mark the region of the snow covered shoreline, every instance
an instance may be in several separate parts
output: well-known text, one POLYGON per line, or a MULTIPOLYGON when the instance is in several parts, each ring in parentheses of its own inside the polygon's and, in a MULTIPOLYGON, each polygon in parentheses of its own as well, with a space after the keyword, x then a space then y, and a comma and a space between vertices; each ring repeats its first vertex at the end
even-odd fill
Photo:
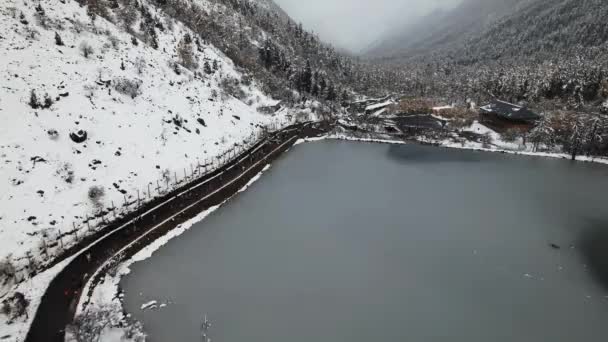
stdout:
MULTIPOLYGON (((555 152, 535 152, 526 150, 501 148, 500 145, 488 148, 479 143, 469 141, 463 144, 454 142, 448 139, 442 140, 429 140, 419 139, 415 141, 392 140, 386 136, 380 137, 384 134, 378 134, 378 138, 369 137, 367 138, 355 137, 354 135, 346 133, 333 133, 321 138, 306 141, 331 140, 342 140, 400 145, 406 144, 419 143, 444 148, 475 151, 516 155, 534 157, 539 157, 557 159, 564 159, 571 160, 570 154, 555 152)), ((578 155, 575 161, 589 163, 608 164, 608 158, 596 157, 590 156, 590 157, 578 155)), ((514 144, 501 144, 503 147, 514 144)), ((498 141, 499 144, 502 142, 498 141)))
MULTIPOLYGON (((16 274, 7 283, 0 281, 0 296, 12 292, 17 284, 30 278, 33 270, 43 270, 67 249, 106 226, 108 222, 129 214, 142 204, 163 196, 211 168, 217 167, 229 156, 244 150, 263 130, 286 126, 294 121, 286 108, 274 113, 261 113, 257 109, 278 102, 262 92, 260 83, 253 81, 237 86, 243 97, 238 100, 221 86, 228 80, 243 80, 244 74, 231 60, 215 47, 203 42, 190 49, 194 59, 214 66, 203 74, 175 65, 176 48, 181 37, 195 35, 187 27, 166 17, 147 0, 140 4, 172 25, 170 29, 158 33, 158 50, 111 22, 99 16, 93 22, 84 7, 73 1, 59 3, 53 0, 42 0, 36 4, 7 0, 0 8, 0 27, 2 31, 0 57, 3 85, 0 89, 0 175, 5 181, 0 187, 0 261, 11 265, 16 274), (133 91, 125 94, 126 87, 133 91)), ((134 19, 138 25, 143 18, 135 14, 134 19)))
MULTIPOLYGON (((103 283, 96 285, 93 291, 93 295, 89 297, 82 297, 78 306, 79 312, 81 312, 82 302, 89 301, 87 309, 96 310, 110 310, 115 315, 114 319, 118 322, 122 322, 130 317, 124 311, 119 293, 119 284, 122 277, 130 272, 130 266, 137 262, 145 260, 153 256, 153 254, 172 239, 179 236, 196 224, 200 222, 232 198, 231 196, 220 204, 212 207, 202 212, 195 217, 179 225, 167 234, 156 240, 119 265, 118 270, 114 275, 106 275, 103 283)), ((31 304, 34 308, 38 303, 47 286, 54 277, 72 258, 32 279, 24 289, 26 293, 31 294, 33 299, 31 304)), ((505 153, 517 155, 569 159, 568 155, 553 153, 540 153, 521 151, 515 151, 478 147, 473 143, 463 146, 459 144, 444 142, 430 142, 422 141, 421 143, 431 143, 439 147, 499 153, 505 153)), ((343 133, 335 133, 320 137, 299 139, 292 145, 294 146, 308 142, 313 142, 325 140, 343 140, 374 143, 397 144, 411 144, 411 142, 379 138, 359 138, 343 133)), ((29 318, 25 323, 12 326, 11 334, 25 336, 33 318, 31 314, 29 318)), ((269 164, 243 187, 238 190, 238 194, 244 191, 261 177, 272 165, 269 164)), ((608 159, 594 159, 580 158, 578 161, 608 164, 608 159)), ((115 336, 118 328, 108 328, 105 334, 115 336)), ((93 284, 87 284, 88 288, 93 284)))
MULTIPOLYGON (((12 290, 26 294, 31 301, 25 312, 25 317, 10 324, 0 326, 0 334, 4 339, 13 338, 17 341, 23 341, 29 330, 37 313, 40 302, 51 282, 60 272, 76 258, 82 257, 84 253, 89 253, 90 248, 129 224, 130 221, 113 230, 52 268, 33 277, 18 285, 12 290)), ((208 194, 203 198, 199 199, 197 203, 214 194, 218 194, 233 183, 241 179, 247 174, 251 177, 250 171, 261 166, 265 168, 246 183, 244 187, 238 189, 237 193, 243 191, 260 177, 262 173, 268 169, 269 165, 263 166, 264 163, 268 162, 268 158, 285 149, 286 145, 293 143, 298 135, 293 135, 294 128, 284 130, 287 132, 292 132, 292 136, 287 138, 272 150, 262 155, 261 159, 254 163, 247 169, 243 168, 237 175, 219 188, 208 194)), ((154 241, 148 248, 137 254, 131 262, 138 261, 138 258, 144 259, 150 256, 153 251, 159 248, 167 241, 182 233, 190 227, 187 225, 171 231, 160 239, 154 241), (146 256, 142 254, 147 252, 151 254, 146 256)), ((106 317, 112 320, 113 324, 123 324, 124 322, 118 315, 120 307, 116 307, 113 301, 116 291, 110 291, 111 295, 101 307, 105 316, 110 312, 115 313, 110 317, 106 317)), ((210 181, 217 177, 217 175, 201 182, 195 182, 192 187, 164 202, 166 203, 194 189, 204 189, 200 185, 210 181)), ((247 163, 250 159, 246 156, 238 155, 230 160, 236 163, 247 163)), ((194 217, 200 220, 219 206, 211 206, 211 208, 194 217)), ((258 147, 248 152, 251 156, 263 146, 268 144, 267 140, 262 140, 258 147)), ((218 175, 220 175, 232 169, 236 170, 233 165, 228 167, 218 175)), ((180 215, 193 205, 191 205, 171 216, 180 215)), ((110 334, 117 335, 117 329, 110 329, 110 334)), ((160 206, 156 206, 147 212, 156 210, 160 206)), ((232 197, 230 195, 222 204, 232 197)), ((130 329, 134 326, 126 326, 130 329)))
MULTIPOLYGON (((110 307, 117 317, 122 320, 130 318, 130 314, 126 314, 122 302, 122 296, 116 296, 120 291, 120 282, 122 277, 130 273, 130 266, 137 262, 143 261, 153 256, 155 252, 173 239, 181 235, 195 225, 201 222, 212 213, 230 200, 231 196, 220 204, 206 210, 195 217, 179 225, 169 233, 145 247, 131 258, 120 264, 118 272, 114 275, 106 275, 103 283, 96 286, 91 297, 86 299, 90 301, 87 310, 97 310, 110 307)), ((293 146, 305 143, 327 140, 346 140, 350 141, 401 145, 413 143, 409 142, 378 138, 359 138, 344 134, 330 134, 322 137, 298 139, 293 146)), ((568 158, 567 154, 523 152, 477 147, 473 146, 457 146, 446 142, 442 144, 435 144, 439 147, 471 150, 484 152, 505 153, 517 155, 556 158, 568 158)), ((243 187, 237 193, 245 191, 248 187, 259 179, 272 165, 269 164, 243 187)), ((159 307, 149 301, 145 303, 142 301, 142 310, 151 308, 160 310, 165 304, 159 307)), ((582 160, 578 161, 595 162, 608 164, 607 160, 582 160)), ((107 330, 106 334, 116 334, 116 328, 107 330)), ((85 301, 82 297, 81 303, 85 301)))
MULTIPOLYGON (((88 293, 89 288, 94 287, 91 296, 84 296, 79 300, 77 315, 82 313, 83 303, 87 303, 86 310, 108 310, 113 313, 115 322, 124 322, 132 316, 123 309, 122 296, 116 296, 120 291, 120 282, 124 276, 131 272, 130 268, 133 264, 143 261, 152 257, 154 253, 175 238, 179 237, 195 225, 203 221, 204 219, 217 210, 239 193, 245 191, 254 183, 260 179, 265 172, 271 168, 271 164, 268 164, 244 186, 239 189, 234 195, 226 199, 221 203, 202 212, 173 229, 167 234, 149 244, 136 253, 130 258, 119 264, 117 271, 114 275, 106 274, 102 283, 98 284, 93 284, 90 282, 86 285, 84 293, 88 293)), ((104 338, 115 336, 120 333, 121 328, 115 327, 109 327, 102 332, 101 341, 106 341, 104 338)), ((157 301, 150 301, 142 303, 141 310, 148 309, 156 306, 157 301)), ((166 304, 161 304, 158 308, 166 307, 166 304)))
MULTIPOLYGON (((13 338, 17 341, 24 341, 35 317, 41 300, 52 280, 68 265, 76 258, 88 252, 90 247, 107 238, 115 232, 126 226, 126 224, 106 234, 72 256, 47 271, 43 272, 19 285, 14 290, 26 294, 31 300, 30 304, 25 313, 26 318, 1 327, 0 334, 4 339, 13 338)), ((257 167, 263 166, 260 172, 256 174, 242 187, 235 193, 227 198, 223 202, 208 209, 198 214, 192 219, 172 230, 154 241, 125 262, 119 265, 118 271, 112 275, 117 277, 116 285, 123 273, 128 272, 128 267, 131 263, 146 259, 156 250, 173 238, 180 235, 195 223, 201 220, 235 195, 243 191, 261 177, 262 173, 269 169, 270 165, 264 165, 270 157, 286 147, 286 145, 293 143, 296 136, 292 136, 267 153, 259 160, 243 171, 235 178, 229 181, 203 198, 199 199, 199 202, 208 197, 221 191, 244 176, 257 167)), ((107 334, 114 336, 119 333, 116 326, 124 324, 126 316, 122 315, 122 309, 120 305, 116 306, 116 289, 107 290, 107 284, 111 284, 109 276, 104 283, 95 291, 95 295, 107 296, 98 306, 92 305, 91 308, 102 310, 105 319, 110 319, 112 323, 108 328, 107 334)), ((240 162, 249 158, 240 155, 233 160, 240 162)), ((197 182, 189 191, 200 187, 197 182)), ((125 328, 132 329, 134 325, 125 325, 125 328)), ((181 215, 183 209, 172 216, 181 215)), ((248 152, 253 153, 261 147, 248 152)), ((88 300, 84 296, 81 301, 88 300)), ((87 288, 93 285, 89 282, 87 288)), ((179 198, 179 194, 173 198, 179 198)), ((285 132, 294 131, 289 129, 285 132)), ((234 168, 230 166, 227 170, 234 168)), ((264 141, 260 146, 265 145, 264 141)), ((89 293, 85 289, 84 293, 89 293)))

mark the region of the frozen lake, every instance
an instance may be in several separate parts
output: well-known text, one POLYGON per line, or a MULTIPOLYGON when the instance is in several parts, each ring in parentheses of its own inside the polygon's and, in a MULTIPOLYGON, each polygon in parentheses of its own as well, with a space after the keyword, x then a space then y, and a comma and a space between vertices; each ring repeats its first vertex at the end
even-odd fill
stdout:
POLYGON ((201 320, 206 313, 212 321, 210 336, 216 342, 255 342, 484 341, 606 341, 608 337, 608 212, 605 201, 608 193, 608 167, 567 161, 443 149, 414 145, 394 146, 351 142, 325 141, 299 145, 279 159, 261 179, 200 223, 156 252, 152 258, 132 266, 132 272, 122 280, 127 311, 143 322, 150 342, 199 341, 201 320), (140 306, 151 299, 170 303, 164 308, 141 311, 140 306))

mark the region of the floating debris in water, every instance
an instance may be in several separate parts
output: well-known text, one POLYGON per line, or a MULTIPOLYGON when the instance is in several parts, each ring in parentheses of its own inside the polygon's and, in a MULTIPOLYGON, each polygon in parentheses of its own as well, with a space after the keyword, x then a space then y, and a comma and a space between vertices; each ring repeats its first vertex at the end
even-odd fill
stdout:
POLYGON ((554 243, 550 243, 550 245, 553 249, 557 249, 557 250, 561 249, 561 246, 558 245, 554 243))

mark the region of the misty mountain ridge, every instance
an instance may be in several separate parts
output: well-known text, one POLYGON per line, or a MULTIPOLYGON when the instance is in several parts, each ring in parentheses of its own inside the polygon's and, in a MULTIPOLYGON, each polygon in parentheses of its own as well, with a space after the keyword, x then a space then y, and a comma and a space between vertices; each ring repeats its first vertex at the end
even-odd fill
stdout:
MULTIPOLYGON (((514 39, 525 39, 526 46, 532 49, 539 40, 557 35, 563 38, 570 32, 575 33, 577 29, 569 29, 577 25, 596 24, 603 22, 599 13, 585 13, 596 7, 606 6, 602 1, 592 0, 575 1, 569 0, 510 0, 498 1, 476 0, 467 0, 451 10, 433 13, 414 22, 380 40, 366 51, 366 55, 373 58, 394 59, 403 59, 440 53, 447 55, 476 53, 482 50, 494 50, 493 45, 497 43, 505 43, 505 36, 511 45, 514 39)), ((576 40, 568 40, 576 44, 576 40)))

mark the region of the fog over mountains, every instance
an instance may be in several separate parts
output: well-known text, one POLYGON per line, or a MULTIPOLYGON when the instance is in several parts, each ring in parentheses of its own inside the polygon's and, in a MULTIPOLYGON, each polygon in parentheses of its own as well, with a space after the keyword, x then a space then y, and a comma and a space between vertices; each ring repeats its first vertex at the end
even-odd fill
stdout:
POLYGON ((321 39, 339 48, 348 50, 353 53, 363 52, 376 42, 383 40, 390 34, 403 30, 405 23, 410 23, 439 8, 446 10, 455 7, 462 0, 309 0, 305 1, 297 0, 275 0, 294 20, 302 22, 305 28, 318 33, 321 39))
POLYGON ((607 28, 603 21, 608 11, 608 4, 603 0, 465 0, 453 10, 435 12, 394 32, 372 45, 366 52, 367 56, 393 59, 408 58, 424 55, 442 53, 448 55, 458 54, 458 59, 498 58, 531 52, 568 51, 579 45, 587 47, 602 45, 606 40, 607 28))
POLYGON ((453 9, 438 8, 429 14, 407 22, 402 26, 388 32, 382 37, 371 45, 364 53, 370 56, 379 57, 386 57, 409 56, 428 52, 438 47, 453 46, 460 44, 470 36, 489 27, 505 16, 515 12, 524 6, 537 0, 465 0, 453 9))

